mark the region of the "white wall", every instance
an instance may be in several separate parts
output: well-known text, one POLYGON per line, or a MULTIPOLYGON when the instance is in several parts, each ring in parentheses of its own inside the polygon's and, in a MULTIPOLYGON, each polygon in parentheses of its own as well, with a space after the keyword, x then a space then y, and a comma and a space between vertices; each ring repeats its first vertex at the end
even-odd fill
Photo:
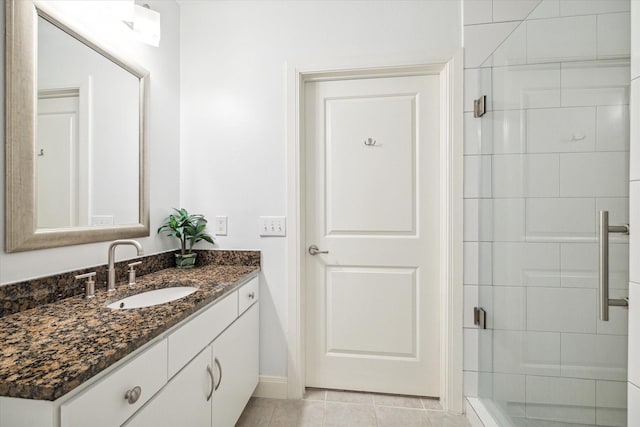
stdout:
MULTIPOLYGON (((151 72, 149 132, 150 153, 149 157, 151 189, 150 194, 151 237, 139 239, 148 255, 176 247, 176 243, 154 233, 160 222, 169 212, 170 208, 179 204, 179 137, 179 7, 174 1, 149 1, 151 7, 162 14, 162 39, 159 48, 154 48, 135 41, 130 35, 130 31, 123 23, 106 19, 99 7, 101 2, 91 1, 47 1, 47 7, 55 7, 83 28, 114 49, 135 60, 140 65, 151 72)), ((89 266, 106 264, 108 242, 10 254, 0 251, 0 285, 89 266)), ((135 248, 124 247, 117 250, 117 260, 135 257, 135 248)), ((0 198, 1 222, 4 223, 4 198, 0 198)), ((4 150, 0 150, 0 169, 4 170, 4 150)), ((0 9, 0 22, 4 23, 4 3, 0 9)), ((4 120, 4 103, 0 107, 0 120, 4 120)), ((4 189, 4 171, 0 176, 0 187, 4 189)), ((0 227, 0 241, 4 242, 4 227, 0 227)), ((4 44, 0 44, 0 56, 4 57, 4 44)), ((0 70, 0 75, 4 76, 4 65, 0 70)), ((115 171, 118 165, 113 165, 115 171)))
POLYGON ((261 374, 287 376, 287 272, 285 239, 258 237, 258 217, 262 215, 286 215, 286 204, 285 73, 287 64, 320 64, 339 61, 347 65, 366 62, 378 64, 441 60, 461 43, 460 2, 448 0, 430 1, 386 1, 370 2, 348 1, 303 1, 181 2, 181 202, 183 206, 210 216, 228 215, 228 236, 217 238, 222 248, 259 249, 263 251, 263 267, 261 297, 261 374))
POLYGON ((630 279, 629 290, 630 304, 629 311, 628 398, 628 426, 640 425, 640 304, 640 265, 638 261, 640 256, 640 2, 631 0, 631 59, 632 63, 631 72, 631 98, 630 102, 631 120, 631 136, 630 147, 631 151, 630 184, 630 224, 631 228, 630 249, 630 279))

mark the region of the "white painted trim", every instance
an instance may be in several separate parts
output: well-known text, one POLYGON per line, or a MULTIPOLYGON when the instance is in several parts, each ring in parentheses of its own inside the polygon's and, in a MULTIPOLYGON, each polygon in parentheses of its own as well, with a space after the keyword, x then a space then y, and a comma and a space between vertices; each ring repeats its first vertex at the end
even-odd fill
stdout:
POLYGON ((300 133, 300 120, 299 111, 302 73, 294 66, 287 64, 286 99, 287 122, 286 126, 287 140, 287 216, 288 222, 287 245, 288 318, 287 339, 288 346, 287 397, 291 399, 301 399, 304 394, 304 352, 303 321, 301 311, 303 299, 301 295, 303 290, 301 284, 302 273, 301 256, 302 251, 301 246, 304 241, 301 212, 301 189, 303 185, 301 174, 300 133))
POLYGON ((91 180, 93 165, 92 160, 93 142, 93 110, 92 108, 94 95, 93 90, 93 76, 89 75, 80 85, 80 115, 87 120, 80 120, 79 127, 79 136, 81 141, 78 154, 80 163, 79 178, 79 224, 91 224, 91 220, 93 213, 92 193, 90 190, 93 184, 91 180))
POLYGON ((407 64, 353 64, 349 67, 336 64, 313 66, 287 65, 286 98, 287 124, 287 212, 289 227, 287 239, 288 317, 288 365, 287 398, 300 399, 304 392, 304 340, 305 320, 303 308, 305 300, 302 282, 305 271, 303 253, 305 221, 304 214, 304 176, 303 172, 304 146, 302 137, 300 112, 303 101, 303 83, 307 80, 322 80, 358 76, 389 76, 439 73, 441 80, 441 194, 441 308, 441 367, 440 396, 443 407, 448 412, 463 413, 462 352, 462 214, 463 128, 463 53, 462 49, 457 49, 443 61, 407 64))
POLYGON ((287 399, 288 392, 287 391, 287 377, 272 376, 260 375, 258 384, 253 394, 254 397, 281 399, 287 399))
POLYGON ((440 243, 441 252, 440 263, 441 301, 441 323, 440 344, 441 402, 446 411, 463 413, 463 274, 463 103, 463 53, 461 48, 445 65, 441 74, 441 134, 440 157, 441 172, 440 215, 441 226, 440 243))

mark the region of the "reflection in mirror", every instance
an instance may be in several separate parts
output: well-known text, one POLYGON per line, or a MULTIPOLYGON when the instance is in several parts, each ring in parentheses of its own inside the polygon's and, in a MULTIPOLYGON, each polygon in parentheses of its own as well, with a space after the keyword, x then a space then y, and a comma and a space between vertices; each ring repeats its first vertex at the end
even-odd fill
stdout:
POLYGON ((149 235, 148 185, 146 163, 146 104, 149 83, 148 72, 93 40, 90 35, 79 31, 46 2, 36 2, 28 0, 6 0, 6 39, 6 126, 5 139, 6 199, 5 251, 12 252, 145 236, 149 235))
POLYGON ((37 228, 54 228, 97 225, 134 224, 138 222, 139 130, 139 79, 129 72, 42 18, 38 16, 38 90, 36 138, 37 228))

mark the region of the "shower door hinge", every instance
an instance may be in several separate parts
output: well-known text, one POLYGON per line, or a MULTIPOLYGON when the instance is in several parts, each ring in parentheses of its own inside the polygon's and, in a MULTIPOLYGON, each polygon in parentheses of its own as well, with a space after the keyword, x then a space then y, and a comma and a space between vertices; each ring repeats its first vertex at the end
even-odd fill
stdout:
POLYGON ((486 329, 486 314, 485 310, 479 307, 474 307, 474 325, 478 325, 480 329, 486 329))
POLYGON ((481 97, 475 100, 474 101, 474 117, 477 118, 482 117, 486 112, 486 95, 482 95, 481 97))

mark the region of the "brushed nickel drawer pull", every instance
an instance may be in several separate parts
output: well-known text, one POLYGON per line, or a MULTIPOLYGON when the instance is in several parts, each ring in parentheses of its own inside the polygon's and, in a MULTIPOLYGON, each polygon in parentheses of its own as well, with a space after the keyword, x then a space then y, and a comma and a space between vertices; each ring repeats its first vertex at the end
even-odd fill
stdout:
POLYGON ((217 357, 213 359, 215 363, 218 367, 219 373, 220 373, 218 382, 214 389, 215 390, 217 391, 220 386, 222 379, 222 368, 220 363, 217 357))
POLYGON ((141 387, 136 385, 133 389, 126 391, 124 398, 128 401, 129 404, 133 404, 137 402, 137 401, 141 395, 141 387))
POLYGON ((206 399, 206 401, 209 401, 211 399, 214 389, 215 382, 213 373, 211 368, 208 364, 207 366, 207 371, 211 380, 211 388, 209 393, 206 399))

